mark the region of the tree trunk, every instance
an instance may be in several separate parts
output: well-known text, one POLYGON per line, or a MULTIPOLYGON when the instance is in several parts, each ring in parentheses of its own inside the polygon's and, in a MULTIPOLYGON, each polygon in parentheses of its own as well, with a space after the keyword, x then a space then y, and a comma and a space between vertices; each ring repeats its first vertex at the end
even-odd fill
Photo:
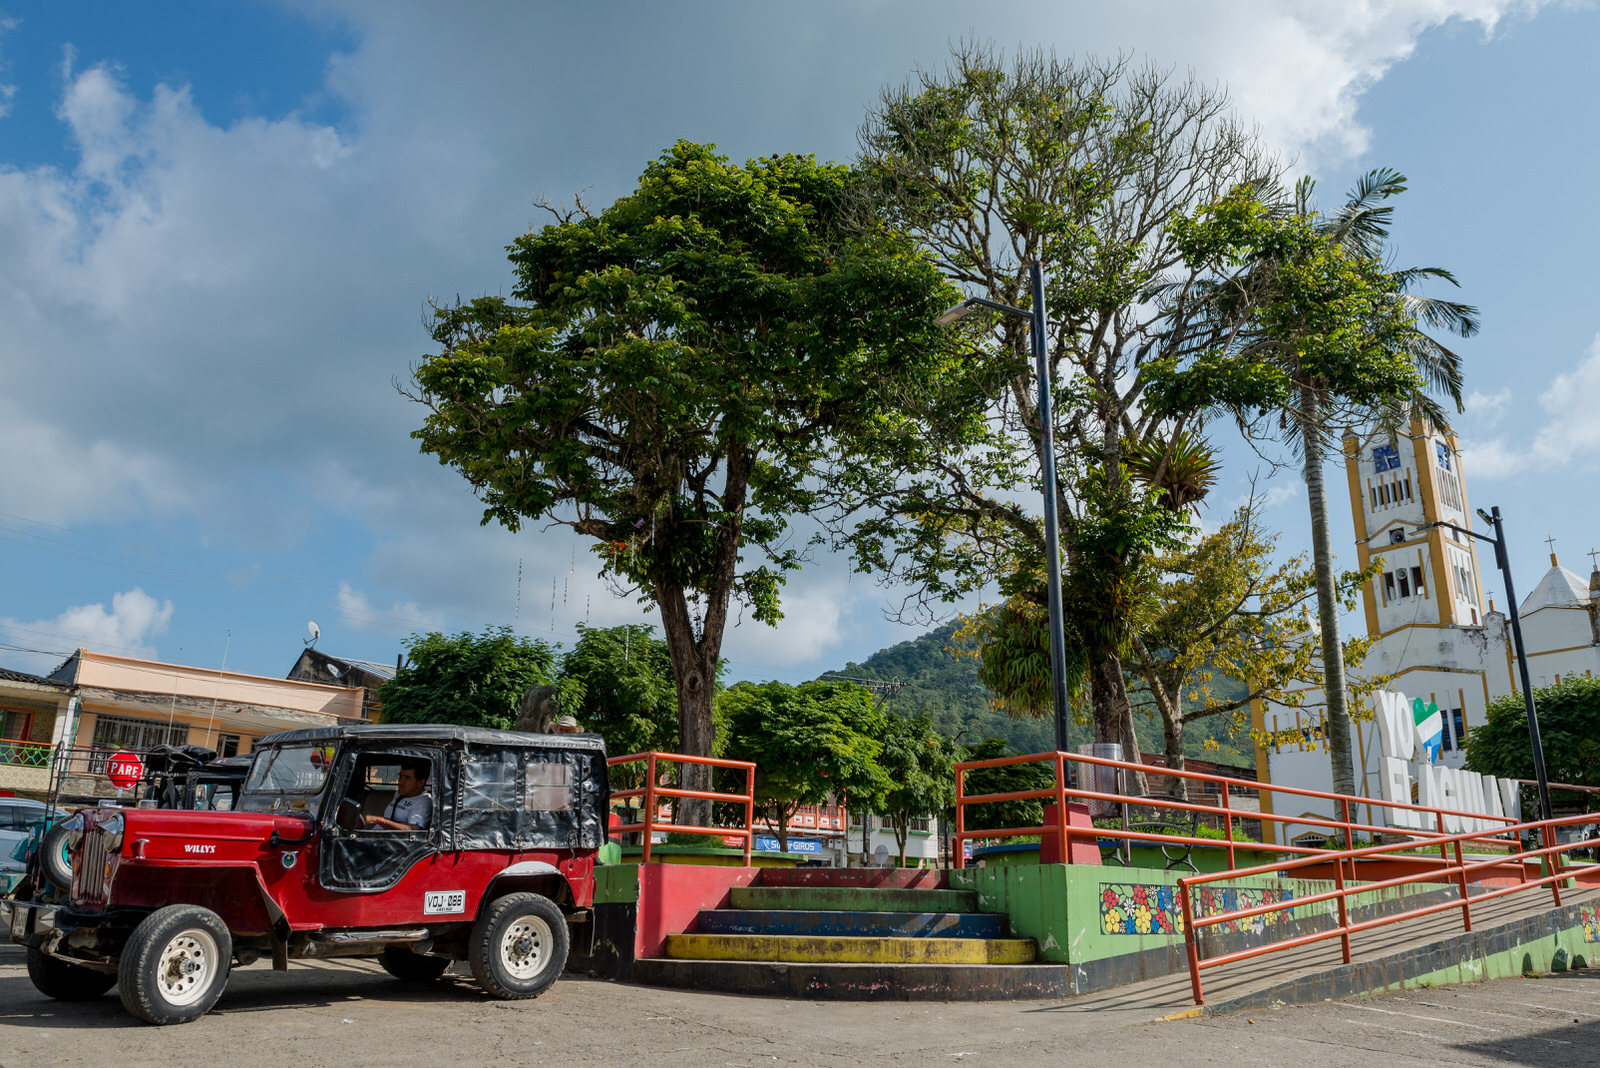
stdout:
MULTIPOLYGON (((1166 766, 1171 771, 1184 771, 1185 759, 1183 744, 1183 723, 1181 717, 1163 715, 1163 722, 1166 766)), ((1179 776, 1168 776, 1168 793, 1181 799, 1188 800, 1187 780, 1179 776)))
MULTIPOLYGON (((1136 634, 1132 641, 1149 691, 1157 706, 1163 725, 1166 764, 1169 769, 1180 771, 1184 769, 1182 698, 1174 699, 1172 695, 1174 688, 1167 686, 1141 637, 1136 634)), ((1168 776, 1169 794, 1184 799, 1188 798, 1186 780, 1176 776, 1168 776)))
MULTIPOLYGON (((657 598, 663 621, 664 638, 672 661, 676 685, 679 720, 679 750, 683 755, 709 757, 713 754, 714 726, 712 710, 720 648, 720 631, 714 638, 708 631, 697 639, 683 589, 657 586, 657 598)), ((676 823, 692 826, 711 826, 711 801, 697 798, 681 798, 676 807, 676 823)), ((679 788, 709 792, 712 788, 712 768, 706 765, 684 764, 679 766, 679 788)))
POLYGON ((909 832, 909 817, 903 815, 895 818, 893 826, 898 853, 898 867, 905 867, 906 849, 909 832))
POLYGON ((1311 516, 1313 554, 1324 671, 1323 687, 1325 700, 1324 740, 1331 762, 1333 792, 1348 795, 1357 793, 1351 747, 1351 732, 1332 555, 1331 538, 1323 470, 1323 444, 1318 419, 1318 404, 1315 390, 1302 386, 1300 404, 1300 427, 1304 458, 1304 475, 1311 516))
MULTIPOLYGON (((1140 763, 1140 750, 1120 658, 1112 651, 1102 651, 1092 659, 1090 672, 1096 742, 1121 744, 1123 760, 1132 763, 1140 763)), ((1123 791, 1132 794, 1148 793, 1148 781, 1143 771, 1123 772, 1123 791)))

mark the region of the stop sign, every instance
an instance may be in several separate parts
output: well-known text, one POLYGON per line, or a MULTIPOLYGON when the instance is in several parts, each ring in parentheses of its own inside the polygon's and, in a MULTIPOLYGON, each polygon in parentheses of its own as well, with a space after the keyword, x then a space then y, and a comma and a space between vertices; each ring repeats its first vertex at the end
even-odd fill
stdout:
POLYGON ((113 785, 120 789, 130 788, 138 784, 142 779, 144 768, 143 762, 137 754, 127 751, 118 751, 109 758, 107 764, 107 775, 113 785))

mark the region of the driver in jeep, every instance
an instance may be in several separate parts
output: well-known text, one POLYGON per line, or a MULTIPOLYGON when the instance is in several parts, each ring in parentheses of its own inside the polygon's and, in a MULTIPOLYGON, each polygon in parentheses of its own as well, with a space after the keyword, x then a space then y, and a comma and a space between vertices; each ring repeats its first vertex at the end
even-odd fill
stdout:
POLYGON ((398 776, 395 794, 383 815, 368 815, 363 818, 367 828, 403 831, 426 829, 429 825, 432 813, 432 800, 425 792, 428 782, 430 763, 425 760, 409 760, 402 763, 398 776))

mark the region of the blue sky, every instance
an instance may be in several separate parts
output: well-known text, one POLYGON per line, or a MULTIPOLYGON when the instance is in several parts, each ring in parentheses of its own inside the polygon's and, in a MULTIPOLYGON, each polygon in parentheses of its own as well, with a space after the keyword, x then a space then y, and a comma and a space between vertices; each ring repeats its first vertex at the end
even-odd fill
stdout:
MULTIPOLYGON (((951 2, 492 4, 318 3, 0 3, 0 456, 0 664, 37 671, 76 646, 282 675, 315 618, 327 652, 391 662, 410 631, 513 623, 532 636, 570 642, 574 626, 650 618, 597 580, 586 549, 565 532, 485 530, 462 480, 418 454, 407 435, 420 415, 391 386, 427 348, 420 322, 428 297, 502 290, 508 283, 502 247, 533 220, 536 193, 605 202, 627 190, 647 160, 679 137, 715 142, 735 157, 791 150, 848 160, 864 110, 882 86, 944 61, 947 40, 974 33, 1069 54, 1126 52, 1227 84, 1239 109, 1334 201, 1363 170, 1389 165, 1413 180, 1398 209, 1398 260, 1451 267, 1486 321, 1482 337, 1463 344, 1472 401, 1460 422, 1472 503, 1505 510, 1522 589, 1537 583, 1552 535, 1566 565, 1586 575, 1600 535, 1594 458, 1600 445, 1600 313, 1586 296, 1600 219, 1592 191, 1597 121, 1590 59, 1600 41, 1600 14, 1587 5, 1480 0, 1401 0, 1381 6, 1256 2, 993 3, 982 10, 951 2)), ((804 679, 913 634, 882 616, 898 597, 825 558, 790 583, 783 625, 732 629, 725 648, 737 677, 804 679)), ((1290 550, 1306 544, 1305 496, 1292 475, 1277 474, 1270 518, 1290 550)), ((1242 494, 1251 463, 1234 452, 1213 514, 1242 494)))

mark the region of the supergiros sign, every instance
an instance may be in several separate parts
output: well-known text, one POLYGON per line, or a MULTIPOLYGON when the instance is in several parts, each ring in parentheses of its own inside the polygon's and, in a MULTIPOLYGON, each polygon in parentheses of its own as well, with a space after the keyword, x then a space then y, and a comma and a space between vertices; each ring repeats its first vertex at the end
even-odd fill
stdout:
MULTIPOLYGON (((1436 764, 1441 742, 1441 714, 1436 704, 1387 690, 1375 694, 1374 714, 1383 755, 1379 761, 1378 773, 1383 800, 1446 810, 1443 819, 1445 833, 1462 833, 1492 830, 1505 824, 1477 816, 1508 816, 1520 821, 1520 783, 1436 764), (1418 792, 1414 803, 1412 796, 1413 782, 1418 792)), ((1407 829, 1438 830, 1438 819, 1434 814, 1403 809, 1383 809, 1382 814, 1388 826, 1407 829)))

